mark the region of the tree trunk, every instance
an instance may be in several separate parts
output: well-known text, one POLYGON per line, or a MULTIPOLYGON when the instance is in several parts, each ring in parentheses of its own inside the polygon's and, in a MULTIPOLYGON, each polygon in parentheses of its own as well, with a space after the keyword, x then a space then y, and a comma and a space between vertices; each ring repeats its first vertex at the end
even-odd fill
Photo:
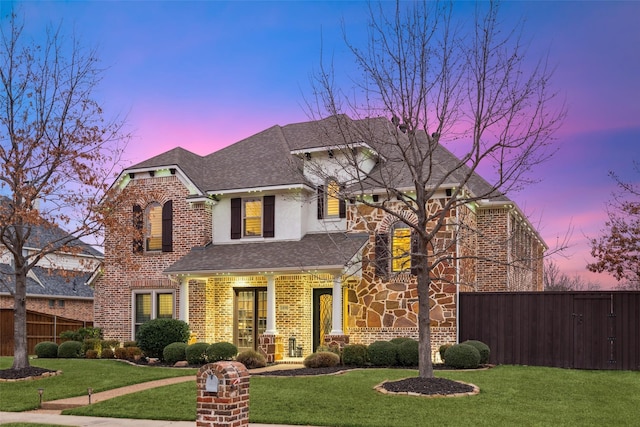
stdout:
POLYGON ((430 313, 429 289, 430 285, 429 270, 422 268, 418 272, 417 278, 418 298, 419 309, 418 316, 419 344, 419 377, 424 378, 434 378, 433 365, 431 355, 430 313))
POLYGON ((15 278, 14 313, 14 359, 12 369, 20 369, 30 367, 28 356, 27 337, 26 294, 26 273, 21 269, 16 269, 15 278))

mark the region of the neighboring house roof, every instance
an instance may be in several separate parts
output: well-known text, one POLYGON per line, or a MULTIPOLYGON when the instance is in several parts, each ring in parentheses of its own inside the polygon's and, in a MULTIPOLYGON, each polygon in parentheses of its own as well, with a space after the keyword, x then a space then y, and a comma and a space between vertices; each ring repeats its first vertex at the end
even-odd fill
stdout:
MULTIPOLYGON (((66 297, 81 298, 93 298, 95 290, 86 284, 92 272, 80 273, 76 273, 70 276, 68 272, 65 273, 59 270, 51 270, 35 266, 31 271, 27 278, 27 296, 34 296, 66 297)), ((15 282, 12 274, 13 268, 7 264, 0 264, 0 294, 11 293, 15 290, 15 282)))
POLYGON ((328 233, 306 234, 300 241, 265 241, 250 243, 217 245, 212 244, 202 247, 193 248, 188 254, 165 270, 165 274, 193 274, 202 273, 207 274, 219 272, 238 273, 261 271, 285 271, 341 269, 350 262, 367 241, 369 236, 364 234, 328 233))

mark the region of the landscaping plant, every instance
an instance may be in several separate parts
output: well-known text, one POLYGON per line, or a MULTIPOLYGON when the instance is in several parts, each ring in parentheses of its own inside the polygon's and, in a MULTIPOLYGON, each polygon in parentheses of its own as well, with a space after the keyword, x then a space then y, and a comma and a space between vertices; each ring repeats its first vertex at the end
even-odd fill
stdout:
POLYGON ((147 357, 162 359, 164 348, 168 345, 175 342, 187 342, 190 335, 188 323, 177 319, 160 318, 151 320, 142 324, 139 329, 136 335, 136 341, 138 345, 147 357))

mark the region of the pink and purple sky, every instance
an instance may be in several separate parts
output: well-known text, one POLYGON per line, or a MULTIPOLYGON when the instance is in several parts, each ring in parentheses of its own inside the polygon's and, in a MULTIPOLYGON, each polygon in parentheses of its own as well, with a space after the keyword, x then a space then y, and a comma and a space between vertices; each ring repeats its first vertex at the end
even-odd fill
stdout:
MULTIPOLYGON (((26 29, 34 38, 41 37, 47 23, 62 23, 65 33, 75 32, 86 46, 96 46, 107 70, 99 92, 108 114, 124 114, 134 137, 125 153, 128 161, 133 164, 180 145, 202 156, 276 124, 282 125, 307 120, 303 98, 310 93, 309 76, 319 65, 321 44, 339 65, 350 61, 340 33, 343 20, 351 40, 361 39, 366 29, 367 2, 183 1, 1 1, 2 16, 13 10, 25 17, 26 29)), ((588 237, 598 237, 606 219, 605 208, 616 185, 607 174, 612 170, 630 182, 639 183, 640 176, 634 172, 633 161, 640 161, 640 1, 516 1, 502 4, 502 18, 509 24, 525 18, 525 36, 531 40, 530 51, 535 56, 548 51, 551 63, 557 65, 554 84, 566 100, 569 115, 556 136, 557 154, 533 173, 541 182, 509 196, 518 203, 552 248, 572 227, 571 248, 554 259, 566 275, 578 274, 609 289, 616 281, 608 275, 587 273, 585 266, 590 261, 588 237)), ((474 4, 459 2, 455 5, 464 13, 472 13, 474 4)))

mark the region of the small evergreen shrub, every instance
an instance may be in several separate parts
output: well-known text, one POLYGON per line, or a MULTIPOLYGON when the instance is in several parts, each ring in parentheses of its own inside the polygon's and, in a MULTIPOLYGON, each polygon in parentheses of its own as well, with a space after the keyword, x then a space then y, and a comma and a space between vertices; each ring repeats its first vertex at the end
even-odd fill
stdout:
POLYGON ((170 364, 175 364, 176 362, 186 360, 186 351, 187 344, 182 342, 175 342, 177 343, 172 343, 165 347, 163 351, 163 360, 170 364))
POLYGON ((124 341, 123 346, 123 347, 127 348, 128 347, 138 347, 138 342, 136 341, 124 341))
POLYGON ((191 365, 199 365, 203 364, 207 362, 207 350, 210 345, 207 343, 202 342, 198 342, 187 346, 185 350, 185 355, 187 362, 191 365))
POLYGON ((418 341, 411 339, 401 342, 397 347, 397 355, 398 363, 402 366, 418 366, 419 362, 419 345, 418 341))
POLYGON ((68 340, 82 342, 86 339, 91 338, 98 339, 102 339, 102 335, 103 333, 101 328, 93 327, 89 327, 85 328, 80 328, 76 330, 70 330, 64 331, 59 334, 60 338, 64 340, 68 340))
POLYGON ((87 338, 83 340, 82 345, 83 343, 82 349, 85 354, 89 350, 94 350, 98 354, 101 352, 102 348, 102 340, 101 340, 97 338, 87 338))
POLYGON ((113 359, 115 355, 114 354, 114 350, 108 347, 103 347, 103 349, 100 355, 101 358, 104 359, 113 359))
POLYGON ((134 360, 142 356, 143 352, 142 351, 139 347, 125 347, 126 353, 126 359, 129 360, 134 360))
POLYGON ((108 348, 113 351, 115 348, 120 347, 120 342, 117 340, 103 340, 102 339, 101 344, 102 349, 108 348))
POLYGON ((82 357, 82 343, 77 341, 67 341, 60 344, 58 348, 58 358, 78 358, 82 357))
POLYGON ((236 361, 241 363, 248 369, 262 368, 266 366, 266 361, 265 357, 261 354, 253 350, 247 350, 237 354, 236 361))
POLYGON ((232 360, 238 353, 238 349, 234 344, 227 342, 219 342, 210 345, 206 350, 206 354, 208 362, 214 362, 226 360, 232 360))
POLYGON ((390 342, 394 344, 399 345, 407 341, 415 341, 411 338, 407 337, 396 337, 390 340, 390 342))
POLYGON ((87 350, 85 353, 85 358, 88 359, 97 359, 98 357, 98 352, 95 350, 87 350))
POLYGON ((44 341, 39 343, 35 346, 34 350, 38 358, 58 358, 58 345, 54 342, 44 341))
POLYGON ((371 363, 375 366, 395 366, 397 363, 397 348, 398 346, 388 341, 377 341, 369 345, 368 350, 368 356, 371 363))
POLYGON ((439 347, 439 351, 440 357, 443 363, 445 363, 445 354, 446 350, 452 346, 454 344, 448 343, 446 344, 444 344, 439 347))
POLYGON ((311 354, 304 359, 303 363, 305 367, 309 368, 313 368, 332 367, 337 366, 340 362, 340 357, 336 354, 332 352, 317 352, 311 354))
POLYGON ((123 347, 119 347, 114 350, 114 355, 116 359, 126 360, 127 358, 127 348, 123 347))
POLYGON ((342 356, 343 364, 349 366, 363 366, 367 363, 368 359, 368 353, 367 346, 360 344, 354 344, 350 345, 346 345, 343 349, 342 356))
POLYGON ((177 319, 160 318, 151 320, 142 324, 139 329, 136 335, 136 340, 138 345, 146 356, 153 358, 162 358, 164 348, 168 345, 175 342, 187 342, 190 335, 189 331, 189 327, 187 323, 177 319))
POLYGON ((480 355, 480 364, 484 364, 488 363, 490 354, 490 350, 489 346, 482 342, 477 340, 468 340, 462 343, 465 344, 470 345, 474 347, 479 351, 480 355))
POLYGON ((480 362, 480 352, 474 347, 467 344, 455 344, 446 350, 445 355, 446 365, 458 369, 474 369, 478 367, 480 362))

